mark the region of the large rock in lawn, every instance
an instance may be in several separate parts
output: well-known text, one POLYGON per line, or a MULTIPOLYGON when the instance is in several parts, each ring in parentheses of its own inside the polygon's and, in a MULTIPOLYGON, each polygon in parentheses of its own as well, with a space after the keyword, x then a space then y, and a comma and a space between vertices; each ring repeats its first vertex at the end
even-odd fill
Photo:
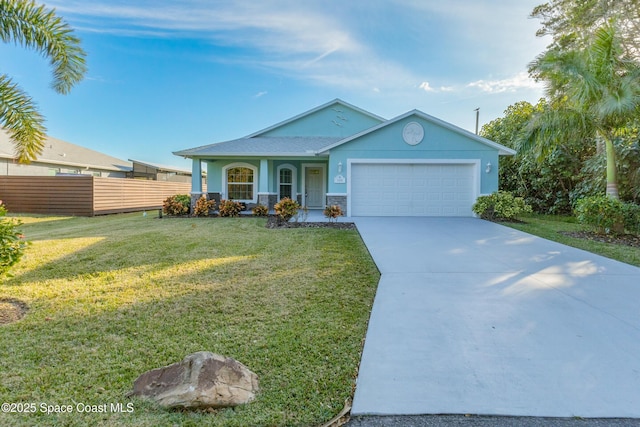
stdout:
POLYGON ((149 371, 141 375, 135 380, 133 392, 129 395, 152 399, 162 406, 169 408, 218 408, 234 406, 248 403, 255 399, 258 388, 258 377, 244 365, 233 359, 209 352, 202 351, 186 356, 181 362, 149 371))

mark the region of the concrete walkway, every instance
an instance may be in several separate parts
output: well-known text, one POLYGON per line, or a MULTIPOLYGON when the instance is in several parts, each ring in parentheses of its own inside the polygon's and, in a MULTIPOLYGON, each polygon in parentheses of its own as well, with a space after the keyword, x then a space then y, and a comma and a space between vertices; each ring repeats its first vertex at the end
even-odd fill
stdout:
POLYGON ((547 417, 640 418, 640 269, 635 267, 542 239, 496 224, 472 218, 353 218, 382 275, 371 315, 351 415, 474 414, 547 417))

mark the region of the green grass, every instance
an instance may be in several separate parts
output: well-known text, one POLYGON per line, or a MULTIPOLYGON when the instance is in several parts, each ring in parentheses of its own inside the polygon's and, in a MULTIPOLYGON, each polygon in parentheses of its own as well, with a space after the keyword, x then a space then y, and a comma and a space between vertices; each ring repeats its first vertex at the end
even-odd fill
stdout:
POLYGON ((368 319, 378 279, 377 270, 356 231, 328 229, 265 229, 265 218, 161 219, 132 214, 88 218, 23 217, 22 229, 32 244, 11 277, 0 284, 0 298, 17 298, 28 303, 30 310, 22 321, 0 326, 0 402, 35 403, 39 411, 34 414, 0 413, 0 426, 62 425, 67 426, 157 426, 161 425, 202 426, 318 425, 334 417, 352 395, 368 319), (137 376, 145 371, 180 361, 184 356, 203 349, 238 359, 259 375, 261 392, 252 404, 213 413, 168 411, 138 399, 130 400, 125 397, 137 376), (133 402, 133 413, 77 413, 77 404, 98 405, 133 402), (46 415, 39 410, 41 405, 73 405, 73 413, 46 415))
POLYGON ((640 248, 631 246, 611 243, 606 243, 588 239, 572 237, 561 234, 560 232, 585 231, 584 227, 576 222, 575 218, 566 216, 536 215, 532 215, 522 218, 523 223, 510 223, 506 222, 502 224, 543 238, 581 249, 613 259, 626 263, 640 267, 640 248))

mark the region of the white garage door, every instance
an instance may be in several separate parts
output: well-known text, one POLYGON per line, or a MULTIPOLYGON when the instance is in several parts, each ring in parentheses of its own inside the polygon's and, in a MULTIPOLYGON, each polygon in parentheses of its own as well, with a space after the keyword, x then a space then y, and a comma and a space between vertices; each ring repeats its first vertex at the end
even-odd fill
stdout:
POLYGON ((353 163, 351 167, 351 216, 473 216, 471 208, 475 201, 474 178, 475 164, 363 164, 353 163))

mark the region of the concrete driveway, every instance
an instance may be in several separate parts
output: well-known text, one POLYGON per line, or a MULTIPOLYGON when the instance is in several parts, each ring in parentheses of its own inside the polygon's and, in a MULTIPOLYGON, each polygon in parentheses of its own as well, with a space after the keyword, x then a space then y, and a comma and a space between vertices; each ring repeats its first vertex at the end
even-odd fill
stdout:
POLYGON ((640 418, 640 268, 635 267, 539 238, 496 224, 473 218, 354 218, 363 239, 382 274, 371 315, 351 415, 474 414, 550 417, 640 418))

